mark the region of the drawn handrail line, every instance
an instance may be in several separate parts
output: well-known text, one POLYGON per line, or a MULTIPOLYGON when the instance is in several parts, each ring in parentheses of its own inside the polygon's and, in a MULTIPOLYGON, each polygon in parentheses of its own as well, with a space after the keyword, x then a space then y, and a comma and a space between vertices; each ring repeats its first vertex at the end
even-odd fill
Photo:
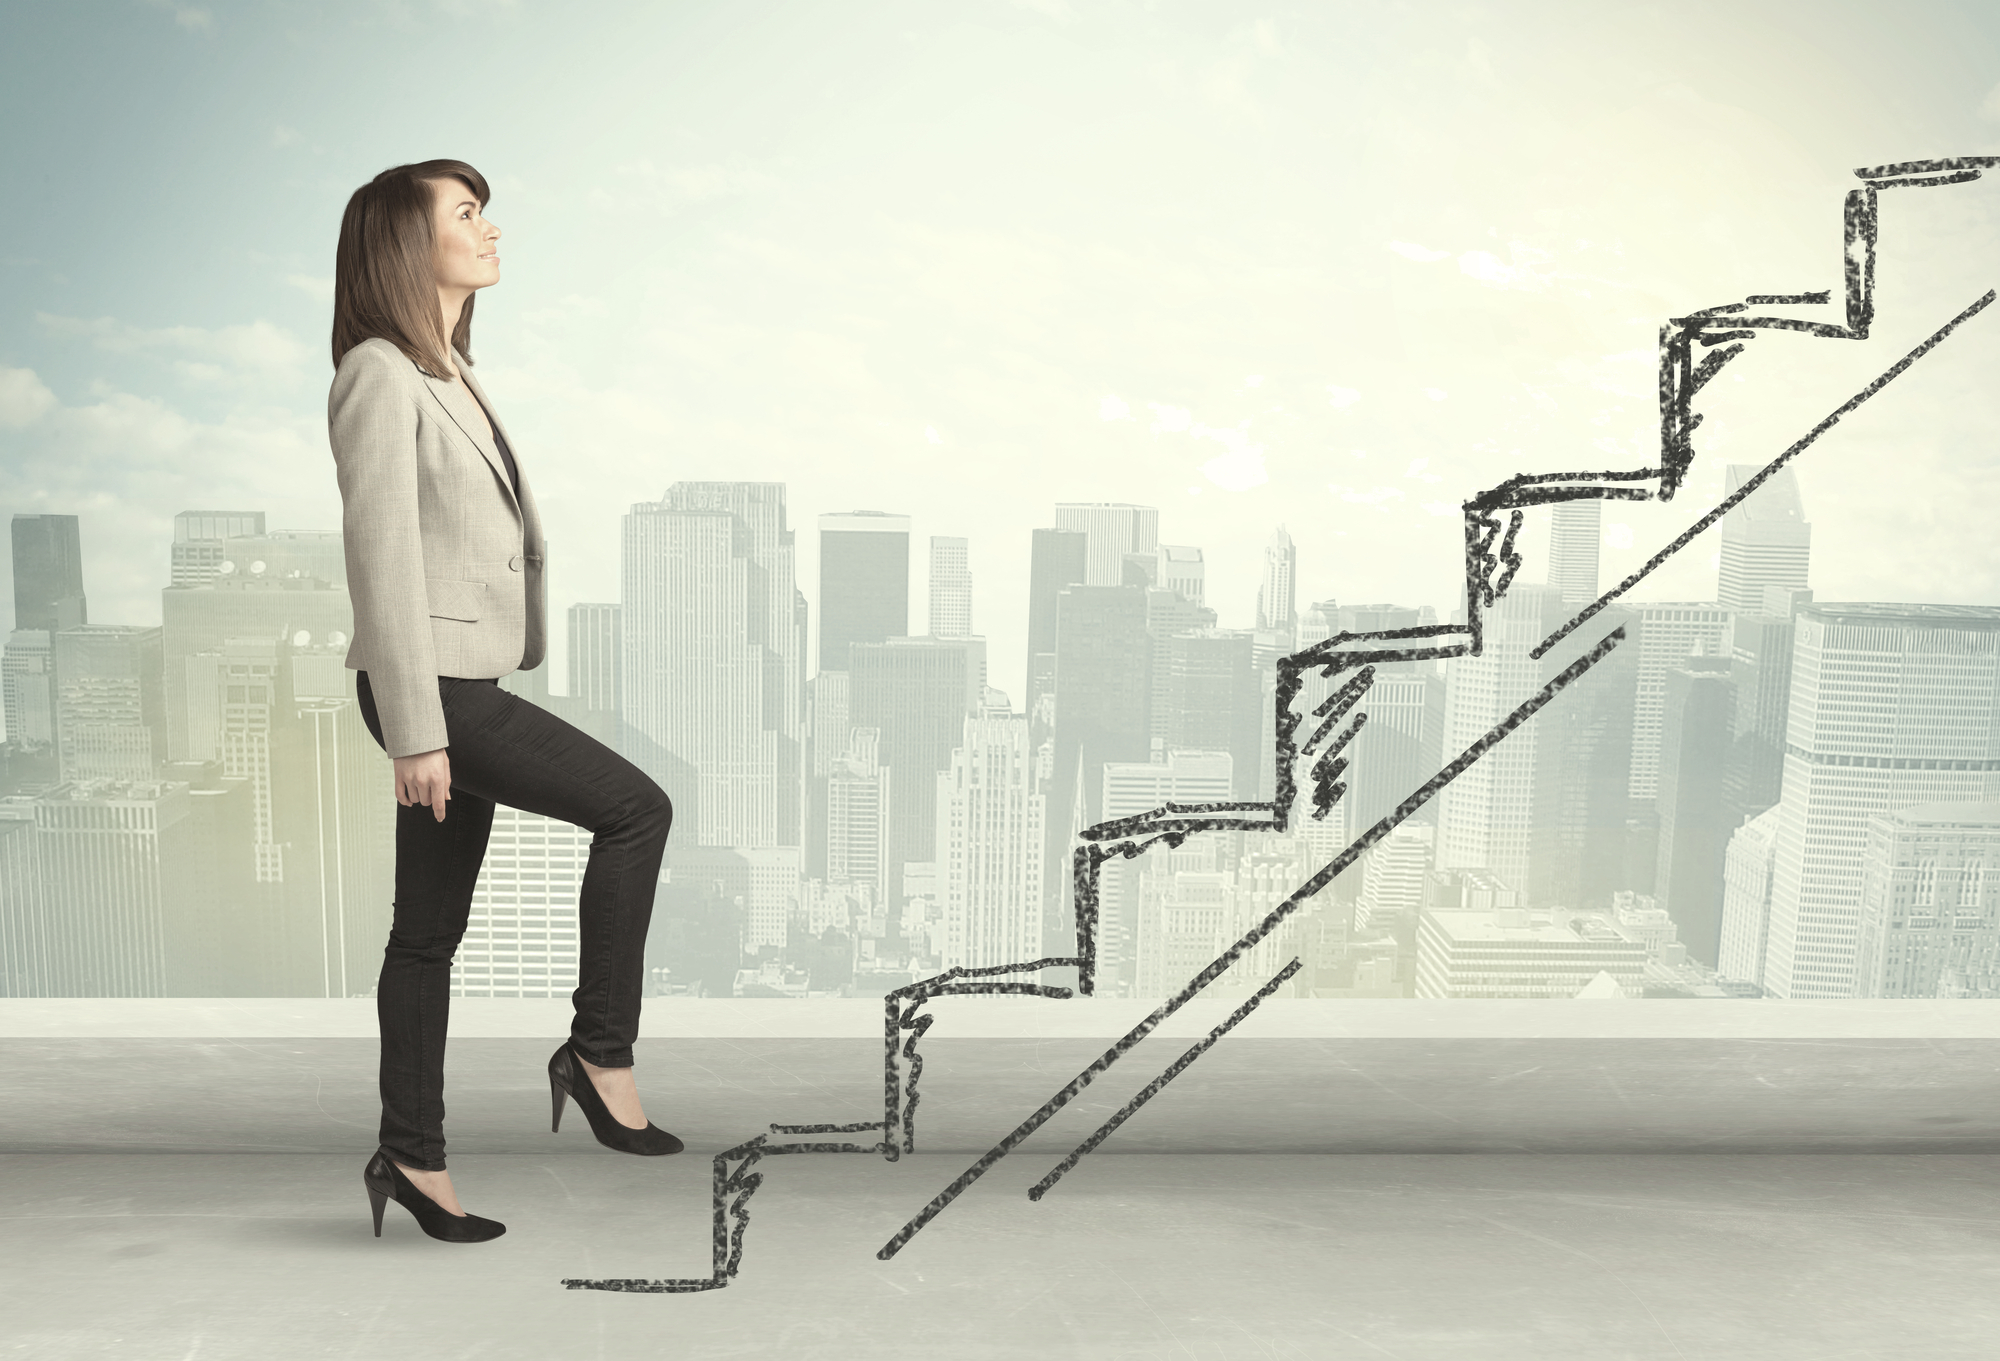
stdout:
POLYGON ((1039 1201, 1049 1188, 1139 1108, 1246 1016, 1302 967, 1302 961, 1295 956, 1285 967, 1233 1012, 1229 1018, 1215 1028, 1116 1113, 1028 1192, 1029 1199, 1039 1201))

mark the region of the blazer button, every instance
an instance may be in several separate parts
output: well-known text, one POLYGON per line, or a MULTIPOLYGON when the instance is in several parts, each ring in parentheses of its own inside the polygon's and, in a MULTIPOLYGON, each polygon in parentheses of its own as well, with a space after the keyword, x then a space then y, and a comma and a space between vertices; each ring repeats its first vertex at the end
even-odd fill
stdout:
POLYGON ((511 557, 508 563, 510 570, 520 571, 522 567, 523 556, 517 554, 511 557))

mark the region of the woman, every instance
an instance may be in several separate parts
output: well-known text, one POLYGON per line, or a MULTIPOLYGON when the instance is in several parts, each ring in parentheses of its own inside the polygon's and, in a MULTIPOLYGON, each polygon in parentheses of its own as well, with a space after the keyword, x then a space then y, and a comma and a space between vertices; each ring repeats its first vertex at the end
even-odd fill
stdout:
POLYGON ((387 169, 352 195, 342 220, 336 259, 329 430, 342 498, 345 555, 355 623, 348 653, 364 723, 393 761, 397 808, 394 918, 377 991, 382 1109, 379 1148, 363 1170, 378 1237, 386 1198, 406 1206, 429 1236, 459 1243, 497 1238, 505 1226, 461 1210, 444 1161, 442 1081, 452 957, 464 932, 497 801, 569 822, 595 832, 579 898, 579 976, 571 1034, 549 1062, 555 1127, 567 1098, 576 1099, 601 1144, 651 1156, 678 1152, 683 1144, 644 1117, 631 1069, 642 995, 643 945, 673 808, 655 781, 599 742, 497 684, 499 676, 542 663, 546 637, 541 519, 505 431, 469 370, 473 294, 499 280, 498 229, 484 218, 488 182, 462 161, 434 160, 387 169))

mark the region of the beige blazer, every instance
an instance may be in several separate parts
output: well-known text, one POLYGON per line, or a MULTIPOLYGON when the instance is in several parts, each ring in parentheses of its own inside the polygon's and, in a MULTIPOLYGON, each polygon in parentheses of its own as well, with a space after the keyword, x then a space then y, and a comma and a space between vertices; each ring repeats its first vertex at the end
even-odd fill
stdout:
POLYGON ((503 437, 508 433, 461 355, 454 351, 464 387, 423 373, 389 341, 377 338, 358 344, 342 357, 331 387, 328 408, 330 442, 343 502, 343 541, 355 629, 344 664, 367 673, 390 757, 415 754, 448 746, 436 677, 495 678, 540 664, 546 652, 543 530, 517 444, 508 437, 521 484, 517 503, 497 446, 485 432, 470 387, 503 437))

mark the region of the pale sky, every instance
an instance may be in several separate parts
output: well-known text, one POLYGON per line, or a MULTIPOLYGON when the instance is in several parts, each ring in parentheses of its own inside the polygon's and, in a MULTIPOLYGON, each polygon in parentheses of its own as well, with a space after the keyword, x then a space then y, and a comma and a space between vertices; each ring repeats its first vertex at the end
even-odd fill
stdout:
MULTIPOLYGON (((556 6, 521 3, 11 5, 0 19, 0 511, 81 515, 92 622, 157 624, 176 511, 263 508, 273 529, 337 530, 341 513, 325 429, 332 252, 346 196, 384 166, 442 155, 470 160, 492 181, 504 280, 480 296, 473 351, 548 521, 555 688, 564 688, 563 607, 618 596, 620 514, 680 479, 784 480, 814 609, 817 514, 869 507, 913 516, 912 631, 924 630, 923 549, 929 534, 966 536, 995 683, 1021 702, 1028 538, 1062 500, 1156 504, 1165 542, 1202 546, 1222 624, 1251 625, 1263 544, 1280 521, 1298 541, 1300 597, 1453 606, 1459 571, 1457 502, 1514 472, 1636 465, 1656 452, 1655 337, 1662 318, 1756 293, 1840 289, 1840 198, 1865 164, 2000 151, 2000 9, 1978 4, 1429 4, 903 3, 556 6)), ((1814 532, 1814 586, 1821 598, 2000 603, 1989 507, 2000 504, 2000 307, 1995 307, 1822 441, 1796 465, 1814 532)), ((1726 461, 1763 462, 2000 278, 2000 175, 1964 186, 1884 193, 1877 333, 1867 344, 1767 336, 1712 389, 1690 489, 1671 504, 1607 511, 1606 585, 1714 503, 1726 461)), ((1638 593, 1642 599, 1712 598, 1713 534, 1638 593)))

